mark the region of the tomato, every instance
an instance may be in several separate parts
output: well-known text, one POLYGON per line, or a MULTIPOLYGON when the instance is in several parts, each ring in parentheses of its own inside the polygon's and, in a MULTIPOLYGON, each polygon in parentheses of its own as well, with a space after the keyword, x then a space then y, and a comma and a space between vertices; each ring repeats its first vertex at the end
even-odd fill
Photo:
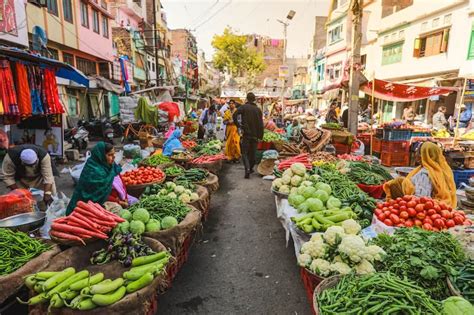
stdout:
POLYGON ((425 210, 432 209, 433 207, 434 206, 432 201, 427 201, 424 206, 425 210))
POLYGON ((382 203, 378 203, 377 206, 378 209, 383 209, 383 204, 382 203))
POLYGON ((408 212, 405 211, 401 211, 400 214, 400 218, 407 219, 409 218, 409 216, 408 212))
POLYGON ((405 195, 403 198, 403 200, 407 202, 411 200, 412 198, 413 197, 409 195, 405 195))
POLYGON ((396 201, 392 199, 392 200, 389 201, 389 204, 392 206, 397 203, 396 202, 396 201))
POLYGON ((394 214, 398 215, 399 213, 398 209, 391 209, 390 213, 391 212, 393 214, 394 214))
POLYGON ((419 213, 424 211, 424 205, 422 204, 417 204, 415 207, 416 212, 419 213))
POLYGON ((405 224, 406 227, 413 227, 414 224, 413 221, 409 220, 406 220, 404 224, 405 224))
POLYGON ((385 220, 387 216, 386 217, 385 213, 381 213, 381 214, 377 216, 380 221, 384 221, 385 220))
POLYGON ((416 217, 421 220, 425 219, 426 216, 424 212, 420 212, 418 213, 417 213, 416 217))
POLYGON ((433 225, 433 221, 428 217, 427 217, 424 219, 423 220, 424 225, 426 223, 433 225))
POLYGON ((441 212, 441 216, 447 219, 451 219, 453 216, 453 214, 447 210, 442 210, 441 212))
POLYGON ((441 230, 440 229, 436 227, 433 227, 432 230, 437 232, 441 230))
POLYGON ((432 230, 432 226, 430 224, 426 223, 422 225, 422 228, 426 230, 432 230))
POLYGON ((398 215, 394 214, 391 214, 389 217, 390 220, 395 224, 396 224, 400 223, 400 219, 399 219, 398 215))
POLYGON ((448 221, 447 219, 446 226, 449 228, 454 227, 456 224, 454 220, 450 219, 448 221))
POLYGON ((415 208, 416 204, 416 202, 414 201, 411 201, 407 202, 407 207, 410 208, 415 208))
POLYGON ((437 219, 441 219, 442 218, 441 215, 440 215, 436 213, 434 214, 429 217, 433 220, 437 219))
POLYGON ((439 213, 441 211, 441 207, 437 204, 436 203, 433 207, 435 211, 439 213))
POLYGON ((463 224, 463 225, 468 226, 472 225, 472 221, 468 219, 464 221, 463 224))
POLYGON ((437 213, 436 212, 434 209, 430 209, 428 210, 427 211, 427 215, 431 216, 437 213))
POLYGON ((419 227, 421 227, 423 223, 421 220, 417 219, 415 219, 414 222, 415 225, 419 227))
POLYGON ((401 197, 399 197, 395 199, 397 200, 395 201, 399 202, 403 200, 401 197))
POLYGON ((415 209, 413 208, 408 208, 407 211, 410 217, 412 217, 416 216, 416 212, 417 213, 415 209))
POLYGON ((406 208, 407 202, 403 200, 400 202, 399 203, 400 206, 405 206, 406 208))
POLYGON ((399 209, 400 207, 400 205, 398 204, 394 204, 393 207, 395 209, 399 209))
POLYGON ((441 229, 445 227, 445 224, 443 220, 439 219, 435 219, 433 222, 435 227, 439 228, 441 229))
POLYGON ((400 223, 395 226, 400 227, 404 227, 405 226, 404 223, 400 222, 402 223, 400 223))
POLYGON ((442 210, 446 210, 447 208, 446 204, 444 202, 440 202, 439 205, 441 209, 442 210))
POLYGON ((384 201, 383 206, 386 207, 390 206, 389 202, 385 202, 384 201))
POLYGON ((456 215, 454 217, 454 221, 455 223, 460 225, 463 224, 464 220, 462 216, 456 215))
POLYGON ((385 222, 383 223, 389 226, 393 226, 393 224, 391 220, 390 219, 386 219, 382 222, 385 222))
POLYGON ((420 203, 424 203, 423 204, 427 202, 428 200, 429 202, 429 199, 425 197, 420 197, 420 203))
POLYGON ((407 211, 407 207, 405 206, 400 206, 399 210, 401 211, 399 212, 406 211, 407 211))

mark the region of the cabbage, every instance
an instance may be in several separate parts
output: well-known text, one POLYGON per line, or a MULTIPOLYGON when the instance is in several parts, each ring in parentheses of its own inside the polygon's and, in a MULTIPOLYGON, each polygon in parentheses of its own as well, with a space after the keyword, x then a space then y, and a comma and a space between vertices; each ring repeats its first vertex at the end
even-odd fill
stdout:
POLYGON ((169 216, 167 216, 162 219, 161 224, 162 229, 168 229, 173 227, 179 224, 176 218, 169 216))
POLYGON ((309 212, 309 205, 306 201, 302 203, 297 207, 297 211, 300 212, 309 212))
POLYGON ((146 225, 145 227, 145 231, 148 232, 155 232, 161 230, 161 226, 160 221, 159 221, 155 219, 150 219, 146 225))
POLYGON ((324 205, 322 201, 316 198, 310 198, 305 201, 308 205, 308 209, 313 212, 318 211, 324 210, 324 205))
POLYGON ((139 208, 134 211, 132 216, 133 220, 135 220, 143 222, 144 224, 148 222, 150 218, 150 214, 149 213, 146 209, 142 208, 139 208))
POLYGON ((141 235, 139 234, 143 234, 145 231, 145 225, 142 221, 134 220, 130 222, 130 224, 129 229, 131 233, 141 235))
POLYGON ((290 189, 288 185, 283 185, 279 188, 279 192, 281 193, 288 194, 290 193, 290 189))
POLYGON ((123 209, 121 211, 120 209, 119 216, 122 218, 128 221, 130 221, 132 218, 132 214, 129 210, 123 209))
POLYGON ((303 195, 304 189, 307 187, 305 186, 299 186, 297 189, 297 194, 303 195))
POLYGON ((309 176, 309 180, 316 183, 317 182, 319 181, 320 177, 319 175, 315 174, 309 176))
POLYGON ((283 183, 281 178, 279 178, 275 179, 272 183, 272 188, 276 189, 280 188, 280 187, 283 183))
POLYGON ((290 205, 296 208, 297 207, 304 202, 305 202, 305 198, 301 195, 295 194, 290 194, 288 198, 288 201, 290 205))
POLYGON ((306 199, 312 197, 313 195, 316 191, 317 190, 313 187, 305 187, 302 189, 302 193, 301 193, 306 199))
POLYGON ((296 187, 299 186, 302 181, 302 177, 297 175, 294 175, 291 179, 291 185, 296 187))
POLYGON ((129 232, 130 224, 128 221, 125 221, 120 223, 116 226, 117 228, 117 229, 120 233, 125 234, 129 232))
POLYGON ((293 187, 290 189, 290 193, 293 194, 298 194, 298 188, 297 187, 293 187))
POLYGON ((328 200, 329 196, 327 192, 323 190, 317 190, 313 195, 313 197, 318 199, 322 201, 324 203, 328 200))
POLYGON ((166 182, 166 187, 170 189, 174 189, 176 186, 177 185, 173 182, 166 182))
POLYGON ((300 176, 304 176, 306 172, 306 168, 304 164, 302 163, 295 163, 291 165, 291 171, 295 174, 300 176))
POLYGON ((325 183, 321 182, 320 182, 316 184, 316 189, 319 190, 324 190, 329 195, 330 195, 332 191, 331 186, 325 183))
POLYGON ((281 179, 282 179, 282 183, 285 185, 289 185, 291 182, 291 178, 293 178, 287 175, 283 175, 281 179))
POLYGON ((302 186, 306 186, 308 187, 313 185, 314 184, 310 181, 305 180, 299 185, 302 186))
POLYGON ((282 177, 285 176, 293 177, 291 176, 295 175, 290 168, 286 169, 282 174, 282 177))
POLYGON ((332 196, 327 200, 326 206, 328 207, 326 208, 335 208, 339 209, 341 205, 342 204, 340 200, 332 196))

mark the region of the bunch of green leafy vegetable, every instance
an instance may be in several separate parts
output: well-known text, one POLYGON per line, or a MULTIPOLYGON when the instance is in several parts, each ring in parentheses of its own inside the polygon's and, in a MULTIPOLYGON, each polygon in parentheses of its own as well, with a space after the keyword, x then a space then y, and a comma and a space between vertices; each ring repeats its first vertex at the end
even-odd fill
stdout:
POLYGON ((471 259, 466 261, 465 263, 460 265, 456 267, 456 274, 451 276, 450 279, 451 282, 454 286, 461 294, 464 298, 468 300, 469 302, 474 303, 474 260, 471 259))
POLYGON ((455 266, 466 259, 463 249, 456 239, 450 234, 446 232, 433 232, 424 230, 417 228, 401 228, 396 230, 392 236, 385 234, 379 234, 372 242, 384 249, 387 255, 383 261, 376 264, 376 269, 380 271, 388 271, 396 274, 402 278, 407 278, 412 280, 422 287, 435 299, 442 300, 450 295, 446 280, 447 276, 456 274, 455 266))
POLYGON ((379 185, 389 180, 393 178, 388 171, 384 168, 382 166, 364 162, 350 162, 349 165, 350 170, 347 174, 352 181, 356 183, 360 183, 368 185, 379 185))

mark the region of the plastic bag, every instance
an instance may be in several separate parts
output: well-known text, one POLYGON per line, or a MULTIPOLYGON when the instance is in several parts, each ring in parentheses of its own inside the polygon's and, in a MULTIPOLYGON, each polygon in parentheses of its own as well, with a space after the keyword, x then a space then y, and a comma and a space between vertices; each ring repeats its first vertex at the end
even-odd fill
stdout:
POLYGON ((139 159, 140 155, 140 151, 141 149, 139 145, 132 144, 128 144, 123 146, 123 155, 125 158, 129 158, 133 159, 138 157, 139 159))
POLYGON ((115 163, 120 165, 120 164, 123 159, 123 152, 124 151, 120 150, 116 152, 115 155, 115 163))
POLYGON ((70 200, 64 193, 60 192, 57 195, 53 196, 53 201, 48 207, 46 211, 46 217, 44 225, 40 229, 40 234, 42 238, 50 239, 49 232, 53 220, 57 218, 65 216, 67 206, 70 200))
POLYGON ((70 173, 72 178, 74 182, 74 184, 77 184, 78 182, 83 169, 87 161, 91 154, 90 151, 87 151, 85 161, 82 163, 70 168, 70 173))
POLYGON ((269 159, 278 159, 279 154, 278 153, 276 150, 267 150, 263 152, 262 156, 262 160, 269 159))
MULTIPOLYGON (((365 147, 364 143, 359 140, 356 140, 357 144, 358 143, 358 148, 354 150, 354 148, 352 151, 352 155, 359 156, 364 156, 365 152, 365 147)), ((353 144, 353 148, 357 146, 353 144)))

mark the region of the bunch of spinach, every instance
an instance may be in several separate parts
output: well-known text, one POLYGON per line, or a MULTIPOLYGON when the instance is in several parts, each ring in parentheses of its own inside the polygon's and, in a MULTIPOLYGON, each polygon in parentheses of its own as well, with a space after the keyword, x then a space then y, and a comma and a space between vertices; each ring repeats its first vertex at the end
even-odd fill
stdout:
POLYGON ((426 290, 431 297, 435 299, 442 300, 450 295, 446 280, 447 276, 456 274, 455 266, 467 259, 461 246, 453 236, 446 232, 435 232, 427 231, 417 228, 401 228, 396 230, 392 236, 385 234, 378 235, 373 241, 373 243, 383 248, 387 255, 384 260, 375 266, 377 271, 389 271, 396 274, 402 278, 407 278, 415 282, 426 290))

